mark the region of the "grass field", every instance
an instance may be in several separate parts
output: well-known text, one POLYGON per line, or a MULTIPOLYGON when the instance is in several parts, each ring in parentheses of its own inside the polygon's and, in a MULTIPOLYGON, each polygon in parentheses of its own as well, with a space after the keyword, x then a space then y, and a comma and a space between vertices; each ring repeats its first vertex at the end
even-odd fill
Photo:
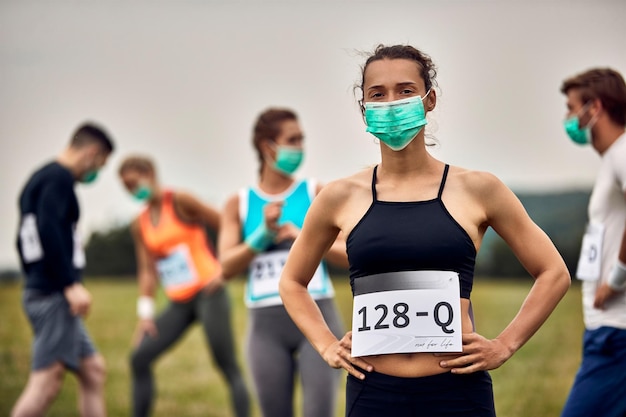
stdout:
MULTIPOLYGON (((580 360, 580 345, 583 329, 580 301, 580 287, 574 284, 555 312, 529 343, 499 369, 492 371, 498 417, 550 417, 559 415, 580 360)), ((231 416, 227 403, 225 386, 208 357, 200 329, 196 324, 177 345, 158 362, 155 370, 158 386, 158 393, 154 417, 176 416, 189 417, 197 416, 224 417, 231 416)), ((136 285, 131 281, 114 281, 94 278, 86 283, 95 298, 93 309, 87 320, 87 326, 99 349, 107 360, 108 376, 106 386, 106 398, 109 416, 129 416, 129 378, 128 359, 131 336, 135 323, 136 285)), ((0 409, 0 416, 6 416, 24 385, 29 371, 31 332, 20 306, 21 288, 18 284, 0 285, 0 409)), ((495 337, 515 315, 531 284, 529 280, 521 282, 486 280, 477 280, 472 297, 476 320, 477 331, 487 337, 495 337)), ((234 311, 234 320, 241 364, 246 365, 241 355, 246 325, 246 313, 242 303, 243 282, 236 280, 229 285, 234 311)), ((50 417, 76 416, 76 384, 74 378, 68 373, 62 392, 49 413, 50 417)), ((348 329, 351 310, 351 297, 347 279, 335 280, 338 304, 348 329)), ((342 382, 336 417, 343 416, 344 403, 342 382)), ((255 417, 261 416, 255 402, 253 408, 255 417)))

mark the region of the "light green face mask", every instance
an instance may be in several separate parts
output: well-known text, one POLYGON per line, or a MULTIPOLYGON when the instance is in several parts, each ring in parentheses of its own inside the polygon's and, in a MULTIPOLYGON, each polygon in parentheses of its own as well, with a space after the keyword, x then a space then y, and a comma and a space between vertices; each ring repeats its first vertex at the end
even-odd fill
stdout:
POLYGON ((579 118, 578 116, 574 116, 569 118, 564 121, 564 127, 566 132, 571 140, 575 143, 581 145, 585 145, 591 143, 591 136, 590 127, 588 126, 581 128, 579 118))
POLYGON ((79 181, 84 184, 90 184, 96 181, 97 177, 98 177, 99 171, 97 170, 91 170, 87 172, 80 178, 80 180, 79 181))
POLYGON ((390 102, 369 102, 365 103, 365 119, 367 126, 366 131, 371 133, 375 136, 382 142, 394 151, 399 151, 405 148, 417 135, 427 122, 423 103, 423 99, 430 93, 430 89, 424 97, 416 96, 390 102))
POLYGON ((590 103, 588 101, 576 115, 564 120, 564 127, 567 134, 574 143, 581 145, 585 145, 591 143, 591 130, 597 119, 597 115, 592 117, 585 127, 580 127, 580 114, 587 111, 590 103))
POLYGON ((301 164, 304 156, 304 153, 302 148, 284 146, 278 146, 277 149, 275 162, 273 164, 274 169, 280 172, 290 176, 296 171, 301 164))
POLYGON ((149 186, 143 185, 138 185, 132 193, 133 197, 139 201, 144 202, 150 199, 153 193, 151 188, 149 186))

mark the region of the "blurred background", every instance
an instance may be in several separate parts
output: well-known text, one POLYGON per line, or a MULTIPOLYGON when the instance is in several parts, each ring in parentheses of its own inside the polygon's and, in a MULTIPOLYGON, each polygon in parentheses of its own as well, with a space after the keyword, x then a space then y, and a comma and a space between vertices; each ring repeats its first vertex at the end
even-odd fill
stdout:
MULTIPOLYGON (((0 363, 0 415, 7 415, 27 379, 32 334, 20 309, 20 284, 15 243, 18 193, 31 172, 57 155, 67 144, 74 129, 85 120, 104 125, 118 146, 95 185, 76 187, 82 210, 79 228, 87 245, 87 281, 95 301, 87 326, 108 361, 107 404, 111 416, 129 415, 128 357, 135 312, 134 252, 127 225, 141 208, 123 189, 116 175, 119 162, 130 153, 146 153, 155 159, 162 183, 191 192, 219 208, 238 188, 256 182, 258 165, 251 143, 251 129, 257 115, 268 106, 287 106, 298 112, 306 137, 306 157, 298 176, 315 177, 324 184, 379 162, 379 145, 366 130, 356 103, 364 55, 378 44, 408 43, 431 55, 438 68, 438 102, 425 131, 438 144, 430 149, 434 156, 448 163, 495 174, 517 193, 531 216, 550 235, 573 271, 586 219, 586 205, 600 160, 592 148, 575 145, 564 134, 565 99, 559 90, 563 79, 592 67, 611 67, 626 74, 626 2, 619 0, 371 0, 212 0, 58 1, 0 0, 0 281, 9 281, 0 291, 0 363)), ((582 327, 579 287, 576 283, 540 332, 502 368, 493 372, 497 414, 508 417, 545 417, 558 415, 579 362, 582 327)), ((198 327, 158 365, 159 393, 155 416, 228 416, 224 385, 208 360, 198 327)), ((474 302, 479 333, 494 338, 516 313, 532 282, 501 240, 489 230, 478 258, 474 302)), ((242 343, 246 324, 242 280, 235 280, 231 287, 237 339, 242 343)), ((49 416, 75 415, 76 389, 71 377, 49 416)), ((346 328, 350 327, 350 294, 344 271, 332 271, 346 328)), ((336 416, 344 415, 342 395, 336 416)))
MULTIPOLYGON (((231 193, 256 180, 257 164, 251 145, 251 128, 257 114, 268 106, 288 106, 298 112, 306 137, 306 159, 299 173, 326 182, 352 173, 378 161, 378 145, 365 130, 352 87, 359 84, 363 52, 370 52, 377 44, 409 43, 430 54, 438 66, 439 100, 426 129, 439 143, 432 151, 435 156, 452 164, 494 173, 519 194, 573 193, 589 191, 600 159, 591 149, 571 144, 562 128, 566 102, 558 90, 563 79, 593 66, 609 66, 625 72, 626 2, 615 0, 352 1, 283 0, 195 1, 0 1, 0 251, 0 270, 18 267, 14 246, 19 190, 32 171, 58 154, 78 124, 89 119, 103 125, 115 139, 117 150, 95 185, 77 187, 82 210, 80 229, 86 242, 93 233, 125 226, 140 208, 123 190, 115 174, 121 159, 130 152, 148 153, 156 160, 162 182, 193 192, 220 208, 231 193)), ((531 212, 544 228, 543 214, 531 212)))

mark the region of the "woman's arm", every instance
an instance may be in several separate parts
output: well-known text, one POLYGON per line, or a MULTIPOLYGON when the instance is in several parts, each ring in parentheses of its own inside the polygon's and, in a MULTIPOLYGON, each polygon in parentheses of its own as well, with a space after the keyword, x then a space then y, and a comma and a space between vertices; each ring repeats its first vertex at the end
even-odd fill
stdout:
POLYGON ((219 260, 222 266, 224 279, 229 279, 244 271, 253 259, 256 254, 248 245, 241 240, 242 228, 239 216, 239 200, 238 195, 233 195, 226 203, 221 218, 220 233, 218 237, 218 246, 219 260))
POLYGON ((338 236, 332 244, 325 256, 326 260, 336 266, 341 268, 348 269, 349 265, 346 248, 346 241, 344 236, 342 232, 339 232, 338 236))
POLYGON ((244 271, 257 254, 264 251, 277 237, 279 227, 278 222, 282 208, 282 202, 272 202, 265 205, 263 209, 263 221, 254 232, 244 240, 242 240, 242 227, 239 215, 239 195, 235 195, 227 201, 223 212, 218 243, 219 260, 222 265, 224 279, 228 279, 244 271))
POLYGON ((221 217, 219 211, 201 201, 192 195, 184 192, 176 192, 174 196, 174 200, 177 208, 186 221, 204 223, 217 233, 219 230, 221 221, 221 217))
POLYGON ((136 253, 137 271, 139 291, 140 296, 154 297, 156 291, 156 287, 158 282, 156 269, 154 260, 143 242, 139 228, 138 220, 135 220, 131 225, 131 231, 133 238, 136 253))
MULTIPOLYGON (((345 237, 341 231, 331 246, 326 253, 325 258, 328 262, 338 267, 347 269, 349 265, 346 248, 346 241, 345 237)), ((321 184, 317 184, 316 195, 320 193, 323 187, 321 184)))
POLYGON ((146 247, 141 237, 138 219, 131 224, 131 231, 133 238, 135 247, 137 267, 137 273, 139 292, 139 296, 137 306, 137 313, 139 318, 139 322, 133 338, 133 346, 138 346, 145 333, 155 338, 157 334, 156 324, 154 324, 155 308, 154 298, 158 281, 155 263, 153 258, 146 247))
POLYGON ((330 366, 336 368, 344 368, 357 377, 363 378, 362 374, 354 368, 353 364, 368 370, 373 369, 367 362, 359 358, 350 357, 351 337, 349 332, 340 342, 331 331, 326 323, 320 310, 306 288, 323 257, 336 240, 339 230, 333 219, 333 213, 340 208, 334 199, 333 190, 319 194, 313 202, 305 219, 303 227, 292 247, 282 273, 279 286, 280 294, 286 309, 294 322, 308 339, 313 346, 330 366))
POLYGON ((506 328, 494 340, 488 340, 478 334, 472 333, 463 335, 464 355, 454 360, 443 361, 441 365, 457 373, 469 373, 481 370, 495 369, 501 365, 526 343, 547 319, 569 288, 570 278, 566 265, 551 240, 532 220, 514 193, 495 177, 489 174, 481 173, 472 181, 479 181, 473 187, 486 214, 487 226, 491 226, 507 243, 525 268, 536 279, 518 313, 506 328))

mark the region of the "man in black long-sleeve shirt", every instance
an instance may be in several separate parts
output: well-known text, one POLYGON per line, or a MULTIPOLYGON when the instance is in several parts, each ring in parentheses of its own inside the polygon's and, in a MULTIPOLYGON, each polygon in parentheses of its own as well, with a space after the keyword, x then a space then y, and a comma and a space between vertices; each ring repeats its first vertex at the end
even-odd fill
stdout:
POLYGON ((79 206, 74 190, 74 182, 90 183, 96 179, 98 171, 105 163, 113 148, 113 144, 108 135, 98 126, 91 124, 82 124, 74 133, 69 145, 56 160, 45 165, 35 172, 26 183, 19 198, 20 221, 17 239, 17 247, 26 280, 24 287, 23 305, 34 332, 31 371, 27 385, 12 410, 12 417, 43 415, 60 391, 65 371, 70 370, 76 373, 79 383, 80 415, 99 417, 106 415, 103 391, 105 375, 104 359, 98 354, 85 329, 81 318, 88 313, 91 303, 91 296, 82 284, 81 271, 86 261, 76 230, 80 214, 79 206))

